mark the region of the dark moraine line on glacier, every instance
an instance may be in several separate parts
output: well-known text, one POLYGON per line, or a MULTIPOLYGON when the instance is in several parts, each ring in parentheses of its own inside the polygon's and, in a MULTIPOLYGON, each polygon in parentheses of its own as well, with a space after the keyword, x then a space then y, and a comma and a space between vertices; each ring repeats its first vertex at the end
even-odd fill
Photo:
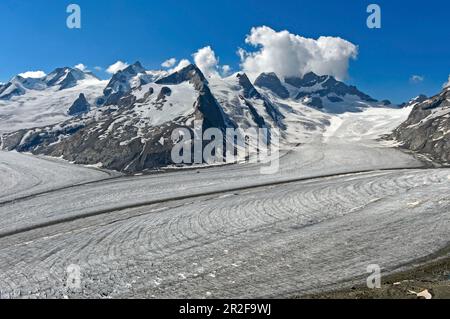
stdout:
POLYGON ((447 244, 450 218, 450 169, 434 170, 413 170, 379 171, 303 181, 177 201, 130 209, 112 214, 99 215, 3 238, 0 242, 0 290, 4 297, 27 296, 42 298, 62 298, 64 294, 74 298, 110 297, 115 298, 248 298, 284 296, 293 292, 304 293, 346 282, 365 274, 367 266, 374 263, 379 264, 385 274, 440 250, 447 244), (83 290, 79 293, 66 290, 67 266, 73 264, 80 265, 83 290))
MULTIPOLYGON (((226 189, 176 196, 159 199, 139 202, 129 205, 116 206, 115 208, 98 210, 77 215, 52 220, 47 222, 39 223, 24 227, 17 228, 9 231, 0 232, 0 239, 16 235, 25 232, 32 231, 38 229, 57 225, 95 216, 112 213, 119 211, 170 202, 209 196, 245 190, 256 189, 273 186, 285 185, 305 181, 315 181, 327 178, 340 177, 370 173, 385 172, 404 171, 425 170, 425 168, 419 167, 415 168, 382 169, 376 170, 364 170, 352 172, 345 172, 337 174, 328 174, 309 178, 305 177, 282 180, 264 183, 258 183, 238 187, 224 188, 226 189)), ((84 183, 83 185, 96 183, 98 182, 84 183)), ((13 203, 17 201, 12 201, 13 203)))

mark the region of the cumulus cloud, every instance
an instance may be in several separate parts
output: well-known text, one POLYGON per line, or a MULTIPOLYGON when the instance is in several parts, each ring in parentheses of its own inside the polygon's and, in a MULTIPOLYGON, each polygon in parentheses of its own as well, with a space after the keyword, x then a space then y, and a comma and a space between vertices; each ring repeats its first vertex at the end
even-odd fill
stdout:
POLYGON ((174 66, 176 64, 177 60, 176 58, 171 58, 167 60, 162 63, 161 66, 165 68, 170 68, 174 66))
POLYGON ((423 82, 425 78, 423 77, 425 76, 417 75, 412 75, 410 78, 410 82, 416 84, 423 82))
POLYGON ((169 70, 169 73, 176 72, 186 67, 192 63, 190 61, 186 59, 182 59, 182 61, 181 59, 177 66, 169 70))
POLYGON ((445 84, 444 82, 443 88, 445 88, 450 87, 450 74, 448 80, 445 84))
POLYGON ((120 61, 117 61, 117 62, 109 66, 106 70, 106 72, 110 74, 114 74, 128 67, 129 65, 128 63, 120 61))
POLYGON ((82 71, 86 71, 87 69, 87 67, 83 64, 81 63, 76 65, 73 67, 82 71))
POLYGON ((41 78, 46 76, 46 73, 42 71, 26 71, 28 72, 21 73, 18 75, 24 78, 41 78))
POLYGON ((203 72, 206 77, 219 77, 218 69, 218 65, 219 61, 214 52, 210 46, 205 47, 200 49, 195 53, 193 55, 194 61, 198 68, 203 72))
POLYGON ((216 77, 227 76, 231 71, 231 67, 228 65, 220 65, 219 62, 220 59, 216 55, 212 48, 209 46, 200 49, 192 55, 194 59, 194 62, 197 66, 204 74, 207 77, 216 77))
POLYGON ((223 65, 222 67, 221 65, 222 75, 225 76, 226 76, 230 74, 231 72, 231 67, 228 65, 223 65))
POLYGON ((286 31, 282 31, 278 32, 266 26, 252 28, 250 33, 246 38, 246 43, 256 48, 256 51, 250 52, 240 48, 238 52, 241 58, 241 67, 249 76, 254 78, 263 72, 276 72, 280 77, 293 76, 299 76, 311 71, 321 75, 332 75, 341 80, 346 78, 348 74, 349 63, 351 59, 356 59, 358 52, 358 47, 350 42, 338 37, 321 37, 317 39, 306 38, 286 31))

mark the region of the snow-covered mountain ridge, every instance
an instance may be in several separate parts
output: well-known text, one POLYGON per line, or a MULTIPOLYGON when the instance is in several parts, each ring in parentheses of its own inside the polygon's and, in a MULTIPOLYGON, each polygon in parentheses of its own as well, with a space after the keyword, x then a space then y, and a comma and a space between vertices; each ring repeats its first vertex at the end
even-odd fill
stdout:
POLYGON ((137 62, 114 74, 108 82, 99 80, 92 74, 69 68, 61 68, 40 79, 13 81, 1 87, 0 114, 0 130, 3 149, 60 157, 81 164, 92 164, 127 172, 135 172, 171 164, 170 153, 172 148, 171 133, 176 128, 192 129, 194 120, 202 121, 204 130, 212 127, 221 129, 234 128, 245 130, 252 128, 265 128, 272 134, 277 134, 283 147, 288 147, 322 136, 336 116, 348 112, 358 112, 370 108, 397 108, 386 101, 380 102, 330 76, 319 76, 311 72, 304 76, 280 80, 275 73, 263 73, 252 83, 244 73, 237 73, 225 78, 216 77, 206 78, 194 64, 174 72, 147 70, 137 62), (14 95, 4 87, 11 88, 17 84, 14 95))
POLYGON ((18 130, 55 124, 71 118, 69 110, 81 93, 83 93, 89 103, 94 105, 98 96, 100 95, 107 82, 99 80, 95 75, 89 72, 84 72, 78 69, 65 67, 56 69, 49 74, 41 78, 25 78, 19 75, 14 77, 7 83, 0 87, 0 134, 18 130))

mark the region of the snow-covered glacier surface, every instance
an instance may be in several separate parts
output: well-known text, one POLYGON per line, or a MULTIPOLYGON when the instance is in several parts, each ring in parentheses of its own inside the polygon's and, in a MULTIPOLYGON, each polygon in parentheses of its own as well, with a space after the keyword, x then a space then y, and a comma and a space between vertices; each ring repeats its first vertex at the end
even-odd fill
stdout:
MULTIPOLYGON (((206 111, 218 102, 227 117, 243 128, 269 125, 281 129, 281 155, 277 174, 261 175, 261 164, 246 164, 177 170, 153 175, 127 176, 93 167, 74 165, 61 159, 0 151, 0 298, 19 298, 116 297, 137 298, 280 297, 328 289, 363 278, 368 265, 375 264, 390 272, 437 252, 448 244, 450 170, 425 170, 418 160, 378 140, 406 120, 411 108, 384 107, 350 86, 339 86, 350 93, 339 98, 332 89, 337 82, 329 77, 307 76, 320 84, 320 93, 304 92, 302 79, 292 79, 287 93, 272 85, 275 75, 267 74, 261 77, 257 90, 244 75, 234 75, 224 79, 210 79, 208 84, 213 95, 204 107, 206 111), (80 271, 80 287, 68 286, 69 271, 75 267, 80 271)), ((61 77, 61 82, 53 83, 53 76, 36 81, 46 89, 21 87, 28 81, 18 78, 5 93, 9 96, 0 103, 0 133, 42 126, 37 132, 52 131, 62 120, 82 124, 116 108, 96 107, 99 96, 109 92, 104 98, 114 104, 116 89, 133 87, 124 101, 134 101, 127 111, 106 119, 105 130, 98 139, 118 134, 125 139, 119 145, 129 148, 124 131, 144 141, 149 128, 167 123, 174 119, 194 119, 197 96, 208 93, 199 81, 177 81, 183 74, 157 85, 138 63, 122 74, 126 81, 117 75, 105 88, 105 83, 75 70, 59 69, 51 74, 61 77), (69 117, 68 110, 81 91, 92 108, 85 117, 69 117), (70 71, 84 80, 65 81, 70 71), (131 126, 135 127, 134 135, 129 132, 131 126)))
POLYGON ((61 298, 65 297, 134 298, 282 297, 297 293, 309 293, 354 281, 365 282, 367 265, 378 264, 387 273, 409 265, 447 246, 450 222, 450 169, 423 169, 422 164, 411 156, 377 142, 376 138, 390 130, 394 120, 402 122, 408 110, 392 110, 396 114, 387 115, 385 110, 373 109, 362 113, 342 114, 332 118, 325 133, 309 137, 308 142, 281 154, 279 174, 262 176, 258 164, 247 164, 191 170, 183 170, 154 175, 110 178, 107 172, 14 153, 0 153, 0 168, 4 173, 0 179, 0 289, 1 297, 61 298), (81 272, 81 286, 75 290, 67 286, 68 267, 76 265, 81 272))
POLYGON ((19 198, 74 185, 103 179, 118 175, 117 173, 85 168, 68 163, 57 159, 32 156, 15 152, 8 152, 0 151, 0 201, 3 202, 19 198))

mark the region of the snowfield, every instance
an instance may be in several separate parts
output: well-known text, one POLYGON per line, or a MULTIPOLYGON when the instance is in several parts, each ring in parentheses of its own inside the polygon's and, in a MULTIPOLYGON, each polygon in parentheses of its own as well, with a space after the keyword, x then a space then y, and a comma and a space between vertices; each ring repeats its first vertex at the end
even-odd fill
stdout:
POLYGON ((0 99, 0 135, 3 133, 13 132, 22 129, 27 129, 59 123, 70 118, 67 113, 70 107, 78 97, 80 93, 84 93, 88 101, 91 105, 95 105, 95 99, 101 95, 103 89, 108 82, 95 79, 80 80, 76 86, 61 91, 58 87, 52 87, 45 90, 29 90, 23 95, 14 97, 6 101, 0 99))
POLYGON ((412 157, 375 140, 406 119, 409 110, 370 109, 359 113, 334 115, 329 119, 331 124, 324 134, 308 135, 307 143, 282 153, 279 174, 261 176, 259 164, 247 164, 170 172, 163 174, 131 177, 109 176, 105 172, 15 153, 0 153, 0 187, 0 298, 46 298, 50 297, 113 298, 218 298, 283 297, 298 293, 310 293, 333 288, 355 281, 365 283, 367 265, 378 263, 386 274, 410 266, 420 259, 432 255, 448 245, 450 229, 450 169, 423 169, 422 164, 412 157), (67 288, 67 268, 71 265, 77 265, 81 272, 81 290, 67 288))

